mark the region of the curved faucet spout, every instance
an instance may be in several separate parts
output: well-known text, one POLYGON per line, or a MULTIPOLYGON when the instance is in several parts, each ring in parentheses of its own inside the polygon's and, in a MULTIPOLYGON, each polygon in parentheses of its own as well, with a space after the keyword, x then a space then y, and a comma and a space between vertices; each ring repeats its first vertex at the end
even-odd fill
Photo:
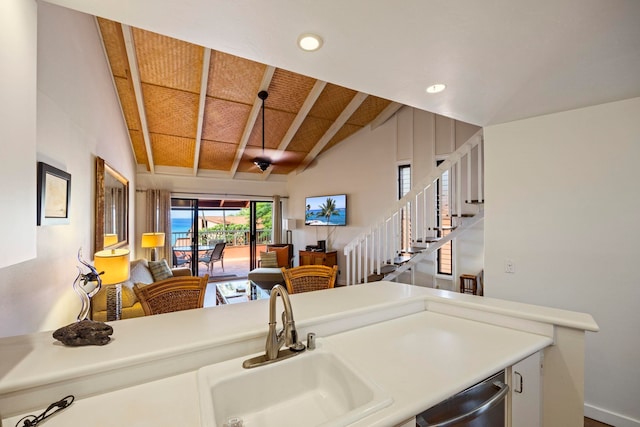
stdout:
POLYGON ((281 285, 277 285, 272 288, 270 297, 269 310, 269 330, 265 346, 266 356, 267 360, 273 360, 277 358, 279 350, 284 344, 294 351, 302 351, 305 347, 298 339, 293 313, 289 297, 285 288, 281 285), (284 308, 282 315, 283 328, 280 332, 276 332, 277 319, 276 318, 276 304, 278 295, 282 300, 284 308))
POLYGON ((295 325, 292 308, 286 288, 281 285, 275 285, 271 291, 269 305, 269 328, 265 346, 265 354, 248 359, 243 362, 243 367, 247 369, 271 363, 294 356, 305 350, 306 346, 299 341, 297 331, 295 325), (276 312, 276 303, 279 295, 282 299, 284 308, 282 315, 283 328, 278 332, 276 330, 277 323, 276 312), (280 350, 283 344, 289 347, 288 349, 280 350))

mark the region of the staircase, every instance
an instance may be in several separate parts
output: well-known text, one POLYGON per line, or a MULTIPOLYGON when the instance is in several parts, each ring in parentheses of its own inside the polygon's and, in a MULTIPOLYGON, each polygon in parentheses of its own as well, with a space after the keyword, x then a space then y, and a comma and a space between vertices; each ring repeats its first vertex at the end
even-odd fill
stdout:
POLYGON ((480 130, 452 154, 431 173, 417 184, 378 221, 347 244, 344 249, 346 260, 346 284, 350 285, 378 280, 392 280, 410 270, 414 284, 414 266, 426 259, 437 250, 463 233, 470 227, 482 220, 484 215, 483 179, 484 175, 482 130, 480 130), (446 216, 451 218, 451 224, 443 226, 441 220, 446 216), (439 183, 450 182, 446 189, 439 183))

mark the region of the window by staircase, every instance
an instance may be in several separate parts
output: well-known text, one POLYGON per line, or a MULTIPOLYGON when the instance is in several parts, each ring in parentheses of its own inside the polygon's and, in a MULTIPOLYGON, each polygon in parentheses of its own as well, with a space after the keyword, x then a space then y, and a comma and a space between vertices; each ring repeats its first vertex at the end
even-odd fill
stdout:
MULTIPOLYGON (((436 217, 437 237, 443 237, 450 233, 452 224, 450 198, 450 191, 451 187, 449 171, 445 171, 442 176, 438 181, 436 189, 436 217)), ((451 241, 443 245, 437 252, 437 274, 446 275, 452 275, 453 270, 452 261, 452 244, 451 241)), ((439 160, 436 165, 440 165, 444 160, 439 160)))
MULTIPOLYGON (((398 199, 400 199, 408 193, 411 189, 411 166, 408 164, 398 165, 398 199)), ((401 227, 401 236, 402 248, 407 248, 411 246, 411 217, 410 219, 411 212, 408 212, 406 208, 402 210, 401 227)))

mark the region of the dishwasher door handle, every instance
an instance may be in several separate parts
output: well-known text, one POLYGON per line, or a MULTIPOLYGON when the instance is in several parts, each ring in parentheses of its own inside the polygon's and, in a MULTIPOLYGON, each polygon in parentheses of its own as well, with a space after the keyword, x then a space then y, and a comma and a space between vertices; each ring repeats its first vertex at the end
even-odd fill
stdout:
POLYGON ((501 402, 506 396, 509 390, 509 386, 500 380, 493 383, 498 389, 496 393, 476 408, 468 412, 434 424, 428 424, 419 414, 416 418, 416 422, 419 427, 448 427, 452 425, 478 416, 489 410, 501 402))

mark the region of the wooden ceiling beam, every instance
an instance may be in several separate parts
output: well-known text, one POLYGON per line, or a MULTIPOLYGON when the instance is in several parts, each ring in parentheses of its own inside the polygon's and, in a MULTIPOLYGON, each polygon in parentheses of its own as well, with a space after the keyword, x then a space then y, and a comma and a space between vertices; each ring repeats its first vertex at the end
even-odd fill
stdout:
POLYGON ((202 134, 207 93, 209 71, 210 67, 211 49, 205 48, 204 52, 201 79, 200 94, 198 108, 198 114, 196 134, 195 145, 193 169, 193 176, 197 176, 199 162, 202 134))
MULTIPOLYGON (((256 93, 255 99, 244 129, 240 142, 238 146, 233 164, 230 171, 231 178, 235 177, 240 162, 243 154, 256 121, 262 105, 262 100, 258 99, 258 94, 256 93)), ((275 67, 267 66, 260 85, 259 91, 268 90, 275 71, 275 67)))
POLYGON ((155 173, 155 166, 152 153, 151 142, 146 115, 142 90, 141 81, 131 27, 125 24, 121 24, 125 45, 130 73, 138 110, 142 133, 148 162, 149 170, 152 174, 155 173))
POLYGON ((311 151, 307 155, 296 169, 296 173, 300 173, 304 171, 313 160, 319 155, 322 150, 342 127, 356 110, 358 109, 368 96, 366 93, 358 92, 325 133, 318 141, 311 151))
POLYGON ((383 111, 379 113, 377 117, 372 121, 370 125, 370 129, 373 130, 385 123, 391 117, 404 105, 396 102, 391 102, 383 111))
MULTIPOLYGON (((272 162, 276 165, 282 154, 286 149, 306 118, 309 112, 319 97, 328 82, 317 80, 306 99, 283 138, 273 156, 272 162)), ((263 180, 266 180, 271 173, 273 168, 269 167, 263 174, 263 180)))

